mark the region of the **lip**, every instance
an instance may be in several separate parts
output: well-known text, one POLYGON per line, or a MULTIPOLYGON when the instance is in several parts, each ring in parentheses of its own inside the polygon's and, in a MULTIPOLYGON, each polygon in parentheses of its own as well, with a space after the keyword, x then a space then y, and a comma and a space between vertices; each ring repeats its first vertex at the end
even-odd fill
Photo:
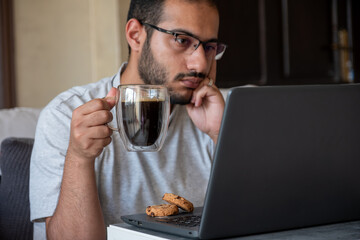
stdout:
POLYGON ((195 78, 184 78, 186 79, 182 79, 181 82, 185 87, 194 89, 197 88, 202 80, 203 79, 195 78))

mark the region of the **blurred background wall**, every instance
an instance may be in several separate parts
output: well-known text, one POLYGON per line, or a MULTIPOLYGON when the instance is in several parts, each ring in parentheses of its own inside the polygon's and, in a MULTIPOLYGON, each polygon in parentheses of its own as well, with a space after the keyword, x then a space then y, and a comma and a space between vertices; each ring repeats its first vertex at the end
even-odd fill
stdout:
MULTIPOLYGON (((217 66, 217 87, 224 88, 248 84, 263 85, 335 84, 352 83, 360 83, 360 0, 226 0, 219 3, 220 21, 219 39, 228 45, 228 50, 217 66)), ((127 60, 127 44, 124 35, 127 11, 131 0, 0 0, 0 108, 19 107, 43 107, 59 93, 71 87, 97 81, 101 78, 114 75, 122 62, 127 60)))
POLYGON ((127 45, 124 33, 127 12, 130 0, 26 0, 15 0, 13 4, 14 20, 15 57, 16 95, 16 105, 20 107, 43 107, 54 97, 61 92, 71 87, 97 81, 102 78, 115 74, 122 62, 127 60, 127 45))

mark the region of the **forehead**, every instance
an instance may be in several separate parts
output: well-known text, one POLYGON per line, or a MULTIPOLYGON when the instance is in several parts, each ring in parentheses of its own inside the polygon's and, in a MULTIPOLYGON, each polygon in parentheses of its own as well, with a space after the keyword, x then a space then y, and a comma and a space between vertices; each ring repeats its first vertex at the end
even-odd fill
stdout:
POLYGON ((202 38, 205 39, 217 38, 219 25, 219 17, 218 12, 216 8, 205 1, 198 1, 176 0, 167 0, 164 5, 163 13, 159 25, 165 28, 170 29, 182 29, 202 38))

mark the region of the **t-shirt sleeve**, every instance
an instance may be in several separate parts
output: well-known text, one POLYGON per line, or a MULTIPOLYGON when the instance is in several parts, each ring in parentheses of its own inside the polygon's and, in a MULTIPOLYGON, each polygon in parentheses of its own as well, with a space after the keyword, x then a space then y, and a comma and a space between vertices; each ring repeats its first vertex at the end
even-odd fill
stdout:
POLYGON ((37 125, 34 145, 31 158, 30 169, 30 188, 29 190, 31 221, 44 221, 46 217, 52 216, 57 206, 60 190, 66 153, 68 147, 72 109, 68 108, 62 108, 49 104, 41 113, 37 125))

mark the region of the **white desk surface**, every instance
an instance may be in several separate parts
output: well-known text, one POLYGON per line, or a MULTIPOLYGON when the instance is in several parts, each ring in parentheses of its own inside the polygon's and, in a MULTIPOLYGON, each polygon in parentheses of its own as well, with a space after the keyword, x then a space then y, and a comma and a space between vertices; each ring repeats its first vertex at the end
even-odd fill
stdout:
MULTIPOLYGON (((232 238, 228 239, 241 240, 304 240, 336 240, 360 240, 360 221, 353 221, 355 222, 350 222, 335 224, 291 230, 255 235, 232 238)), ((124 240, 128 239, 135 240, 162 240, 167 239, 182 240, 188 239, 171 235, 138 228, 124 223, 111 225, 108 228, 108 240, 124 240)))

